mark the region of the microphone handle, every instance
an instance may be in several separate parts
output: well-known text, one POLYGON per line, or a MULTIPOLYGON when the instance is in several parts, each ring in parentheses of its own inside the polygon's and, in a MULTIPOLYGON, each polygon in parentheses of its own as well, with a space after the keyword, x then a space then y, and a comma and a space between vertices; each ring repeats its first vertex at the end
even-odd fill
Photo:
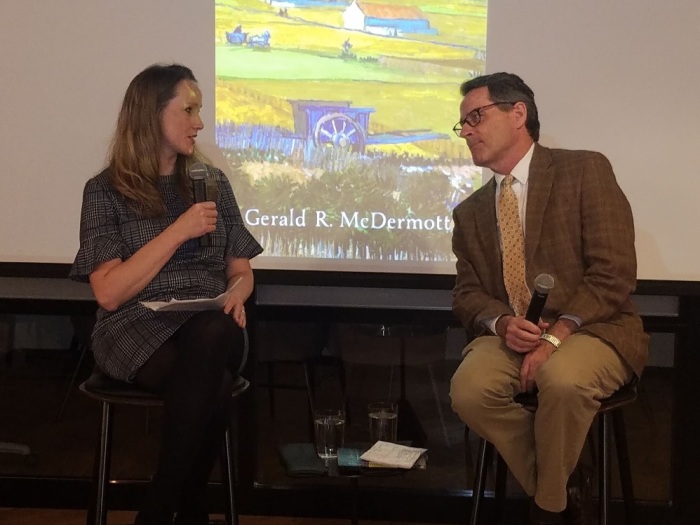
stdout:
POLYGON ((539 292, 535 291, 533 294, 525 316, 526 319, 536 325, 538 324, 540 318, 546 302, 548 294, 543 294, 539 292))
MULTIPOLYGON (((206 180, 203 178, 201 179, 196 179, 192 181, 193 189, 194 202, 196 203, 208 201, 207 196, 206 180)), ((210 244, 210 234, 204 234, 198 238, 200 248, 201 247, 208 247, 210 244)))

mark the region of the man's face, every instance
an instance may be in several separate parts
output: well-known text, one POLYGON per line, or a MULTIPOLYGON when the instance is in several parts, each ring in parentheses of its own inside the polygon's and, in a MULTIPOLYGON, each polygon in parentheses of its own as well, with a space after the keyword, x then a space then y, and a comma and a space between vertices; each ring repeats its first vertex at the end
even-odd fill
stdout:
POLYGON ((465 95, 460 105, 460 122, 464 121, 468 114, 480 108, 480 122, 473 127, 466 123, 461 128, 460 136, 465 139, 471 152, 473 161, 475 165, 489 168, 497 172, 502 173, 500 166, 509 162, 513 146, 522 130, 516 121, 516 112, 512 104, 493 105, 487 87, 482 87, 469 92, 465 95))

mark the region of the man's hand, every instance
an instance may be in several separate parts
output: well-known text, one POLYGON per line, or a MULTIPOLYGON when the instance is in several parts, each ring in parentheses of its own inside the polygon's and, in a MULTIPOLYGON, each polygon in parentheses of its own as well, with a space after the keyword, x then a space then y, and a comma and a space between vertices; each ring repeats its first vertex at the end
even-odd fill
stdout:
POLYGON ((505 315, 498 319, 496 326, 497 334, 503 338, 506 346, 511 349, 519 353, 527 353, 532 351, 537 348, 540 343, 540 334, 549 327, 548 323, 540 322, 538 326, 527 320, 522 316, 516 317, 505 315))
POLYGON ((532 392, 536 385, 535 380, 535 376, 539 368, 551 355, 555 350, 554 346, 541 339, 535 350, 528 353, 524 358, 520 372, 520 381, 521 391, 532 392))
MULTIPOLYGON (((534 378, 539 368, 552 354, 556 350, 555 346, 545 340, 541 340, 538 335, 538 340, 533 351, 529 352, 524 358, 520 372, 521 391, 533 391, 536 385, 534 378)), ((565 318, 559 318, 547 332, 563 341, 570 335, 575 332, 578 327, 572 320, 565 318)), ((548 328, 547 323, 540 322, 540 328, 545 331, 548 328)))

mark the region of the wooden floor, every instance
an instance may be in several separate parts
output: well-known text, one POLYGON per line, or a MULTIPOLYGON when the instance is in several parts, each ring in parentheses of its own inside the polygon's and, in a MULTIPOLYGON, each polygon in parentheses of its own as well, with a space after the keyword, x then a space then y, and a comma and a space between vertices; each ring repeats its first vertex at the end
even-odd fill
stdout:
MULTIPOLYGON (((73 510, 0 508, 0 524, 5 525, 85 525, 85 511, 73 510)), ((255 516, 240 516, 240 525, 348 525, 349 520, 301 518, 266 517, 255 516)), ((135 513, 122 511, 109 512, 108 525, 132 525, 135 513)), ((397 525, 398 522, 372 521, 371 522, 363 521, 362 524, 381 525, 397 525)), ((212 519, 222 519, 223 517, 212 516, 212 519)), ((412 525, 431 525, 425 524, 413 523, 412 525)))

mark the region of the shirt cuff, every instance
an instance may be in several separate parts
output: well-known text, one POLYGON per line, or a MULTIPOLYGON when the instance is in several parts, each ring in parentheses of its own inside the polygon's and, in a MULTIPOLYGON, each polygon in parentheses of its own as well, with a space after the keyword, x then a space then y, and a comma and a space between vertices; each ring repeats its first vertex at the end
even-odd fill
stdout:
POLYGON ((582 325, 582 320, 580 317, 569 314, 563 314, 558 317, 561 318, 567 319, 573 321, 580 329, 581 323, 582 325))
POLYGON ((486 319, 485 319, 481 321, 485 328, 490 331, 493 335, 498 335, 496 331, 496 326, 497 322, 503 314, 498 316, 486 319))

